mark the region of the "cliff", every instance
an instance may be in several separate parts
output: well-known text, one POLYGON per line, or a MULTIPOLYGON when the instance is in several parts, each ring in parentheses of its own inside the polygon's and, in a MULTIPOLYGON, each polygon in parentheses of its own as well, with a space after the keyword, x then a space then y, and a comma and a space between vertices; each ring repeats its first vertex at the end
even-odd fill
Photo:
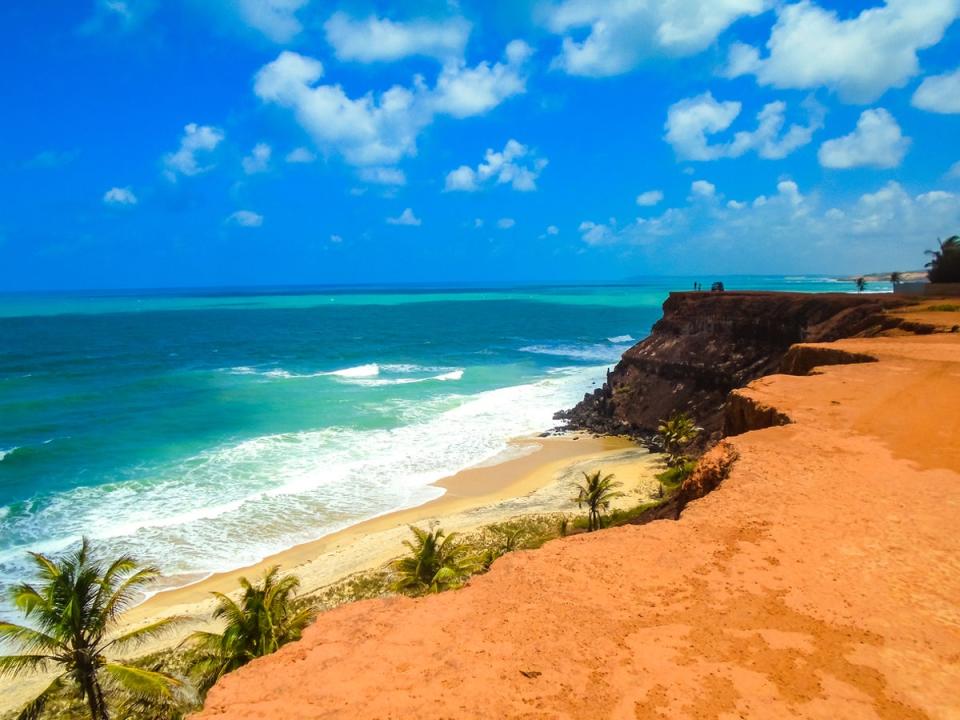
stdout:
POLYGON ((678 410, 688 412, 705 430, 699 441, 702 448, 718 440, 722 432, 729 392, 778 369, 792 344, 803 342, 827 342, 843 338, 869 337, 897 328, 926 333, 931 329, 886 312, 909 304, 904 299, 886 295, 814 294, 746 292, 719 293, 671 293, 663 306, 663 318, 653 326, 650 336, 624 353, 602 387, 589 394, 574 408, 557 414, 557 419, 565 420, 571 429, 584 429, 603 434, 623 434, 647 438, 655 432, 659 420, 678 410))
MULTIPOLYGON (((655 522, 555 540, 537 551, 509 553, 461 590, 416 599, 395 598, 354 603, 321 615, 299 640, 226 676, 214 687, 198 720, 361 718, 643 718, 872 718, 892 720, 959 717, 960 707, 960 635, 957 631, 957 600, 960 596, 960 444, 954 442, 960 430, 960 335, 941 335, 843 340, 831 345, 802 346, 798 369, 818 357, 835 361, 808 375, 773 374, 737 391, 746 407, 767 407, 790 423, 754 430, 758 417, 745 413, 746 433, 726 439, 704 457, 688 488, 694 497, 722 480, 720 487, 689 504, 678 522, 655 522), (869 358, 871 362, 837 363, 843 357, 869 358)), ((670 300, 673 318, 683 297, 670 300)))

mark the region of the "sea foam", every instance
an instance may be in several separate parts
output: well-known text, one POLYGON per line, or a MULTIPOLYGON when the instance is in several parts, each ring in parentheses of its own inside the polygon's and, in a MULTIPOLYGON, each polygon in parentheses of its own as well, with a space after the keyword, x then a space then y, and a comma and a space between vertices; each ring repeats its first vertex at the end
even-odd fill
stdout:
MULTIPOLYGON (((57 553, 85 534, 98 541, 107 553, 131 552, 143 561, 159 564, 166 575, 202 574, 244 566, 289 546, 314 539, 377 515, 426 502, 443 492, 430 483, 503 453, 510 438, 551 428, 556 409, 573 404, 591 382, 602 380, 603 368, 572 368, 535 382, 467 395, 444 395, 423 402, 413 421, 396 427, 369 429, 337 427, 262 436, 216 447, 168 464, 144 468, 139 478, 102 485, 79 487, 60 493, 44 502, 16 507, 2 518, 5 533, 19 540, 0 551, 0 579, 5 583, 22 578, 27 571, 25 554, 28 549, 57 553)), ((422 380, 453 381, 463 378, 463 369, 454 369, 422 380)))

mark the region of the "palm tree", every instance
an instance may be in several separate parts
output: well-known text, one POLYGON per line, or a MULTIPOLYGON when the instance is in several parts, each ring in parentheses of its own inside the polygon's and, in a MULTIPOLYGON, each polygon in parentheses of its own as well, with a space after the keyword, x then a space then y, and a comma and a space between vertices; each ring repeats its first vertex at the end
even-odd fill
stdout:
POLYGON ((667 454, 666 465, 671 468, 682 466, 687 461, 685 450, 696 438, 702 430, 685 412, 675 412, 666 420, 661 420, 658 427, 657 433, 662 449, 667 454))
POLYGON ((477 568, 478 563, 472 554, 471 548, 458 540, 456 533, 447 534, 440 528, 428 531, 410 525, 413 539, 404 541, 409 553, 390 564, 398 577, 391 586, 394 591, 410 594, 436 593, 461 585, 477 568))
POLYGON ((602 527, 601 514, 609 509, 612 501, 625 495, 617 490, 622 484, 614 481, 614 474, 602 476, 599 470, 592 474, 582 473, 585 480, 581 483, 574 483, 574 488, 578 493, 574 500, 581 507, 586 506, 588 510, 588 531, 598 530, 602 527))
POLYGON ((0 639, 19 647, 21 655, 0 656, 0 676, 57 670, 59 674, 43 692, 24 707, 17 720, 32 720, 40 716, 49 700, 64 689, 75 688, 89 709, 91 720, 108 720, 112 691, 139 697, 170 697, 181 682, 166 673, 139 668, 107 658, 107 652, 116 653, 136 646, 170 629, 183 618, 171 617, 111 638, 110 634, 120 614, 138 598, 143 587, 158 578, 159 570, 151 566, 140 566, 133 557, 124 554, 107 565, 97 558, 85 537, 77 550, 53 559, 39 553, 30 553, 39 575, 38 584, 20 583, 11 588, 10 597, 32 626, 0 622, 0 639))
POLYGON ((862 293, 866 286, 866 279, 861 277, 856 278, 855 283, 858 293, 862 293))
POLYGON ((928 278, 931 283, 960 283, 960 236, 955 235, 944 241, 938 241, 939 249, 925 252, 932 256, 931 261, 926 264, 928 271, 928 278))
POLYGON ((303 630, 315 617, 316 609, 296 600, 296 593, 300 585, 299 578, 293 575, 280 576, 279 566, 272 566, 257 583, 253 584, 243 576, 239 582, 244 592, 239 602, 222 593, 212 593, 218 600, 212 619, 226 622, 222 633, 196 631, 185 640, 199 651, 192 666, 192 672, 197 676, 200 689, 206 691, 222 676, 256 658, 271 654, 288 642, 299 639, 303 630))
POLYGON ((893 286, 899 283, 901 279, 901 275, 900 272, 895 271, 890 273, 890 281, 893 286))

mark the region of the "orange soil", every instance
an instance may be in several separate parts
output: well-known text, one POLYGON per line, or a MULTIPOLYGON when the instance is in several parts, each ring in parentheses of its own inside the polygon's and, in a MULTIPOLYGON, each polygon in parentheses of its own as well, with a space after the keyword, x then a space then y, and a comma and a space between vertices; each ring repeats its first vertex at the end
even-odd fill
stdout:
POLYGON ((224 678, 211 692, 201 718, 586 718, 960 718, 960 379, 960 337, 940 336, 842 341, 831 346, 876 356, 881 362, 827 367, 810 377, 772 376, 752 384, 746 393, 789 414, 794 424, 750 432, 728 441, 740 455, 729 478, 715 492, 689 505, 678 522, 665 521, 557 540, 537 551, 509 554, 462 590, 416 600, 402 598, 358 603, 324 614, 301 640, 224 678))

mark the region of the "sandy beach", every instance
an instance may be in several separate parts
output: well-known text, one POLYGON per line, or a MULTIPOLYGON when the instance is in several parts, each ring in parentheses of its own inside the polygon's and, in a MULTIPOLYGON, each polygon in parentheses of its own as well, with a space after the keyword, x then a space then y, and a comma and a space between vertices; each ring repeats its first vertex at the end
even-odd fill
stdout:
MULTIPOLYGON (((616 507, 631 507, 651 498, 658 485, 653 476, 660 470, 656 456, 626 438, 594 437, 584 433, 545 437, 515 439, 507 453, 435 483, 446 491, 441 497, 420 506, 393 512, 355 525, 312 542, 298 545, 250 566, 212 576, 186 586, 159 592, 122 616, 118 633, 174 615, 187 618, 175 633, 142 646, 136 654, 147 654, 175 646, 191 631, 213 627, 209 617, 214 605, 210 592, 235 592, 240 576, 252 578, 274 565, 300 576, 303 593, 313 593, 352 574, 380 567, 402 553, 409 525, 437 523, 449 532, 468 532, 479 527, 527 514, 577 512, 569 485, 583 471, 601 470, 615 474, 624 487, 625 497, 617 501, 616 507)), ((43 689, 44 677, 27 680, 0 680, 0 711, 12 709, 43 689)))

